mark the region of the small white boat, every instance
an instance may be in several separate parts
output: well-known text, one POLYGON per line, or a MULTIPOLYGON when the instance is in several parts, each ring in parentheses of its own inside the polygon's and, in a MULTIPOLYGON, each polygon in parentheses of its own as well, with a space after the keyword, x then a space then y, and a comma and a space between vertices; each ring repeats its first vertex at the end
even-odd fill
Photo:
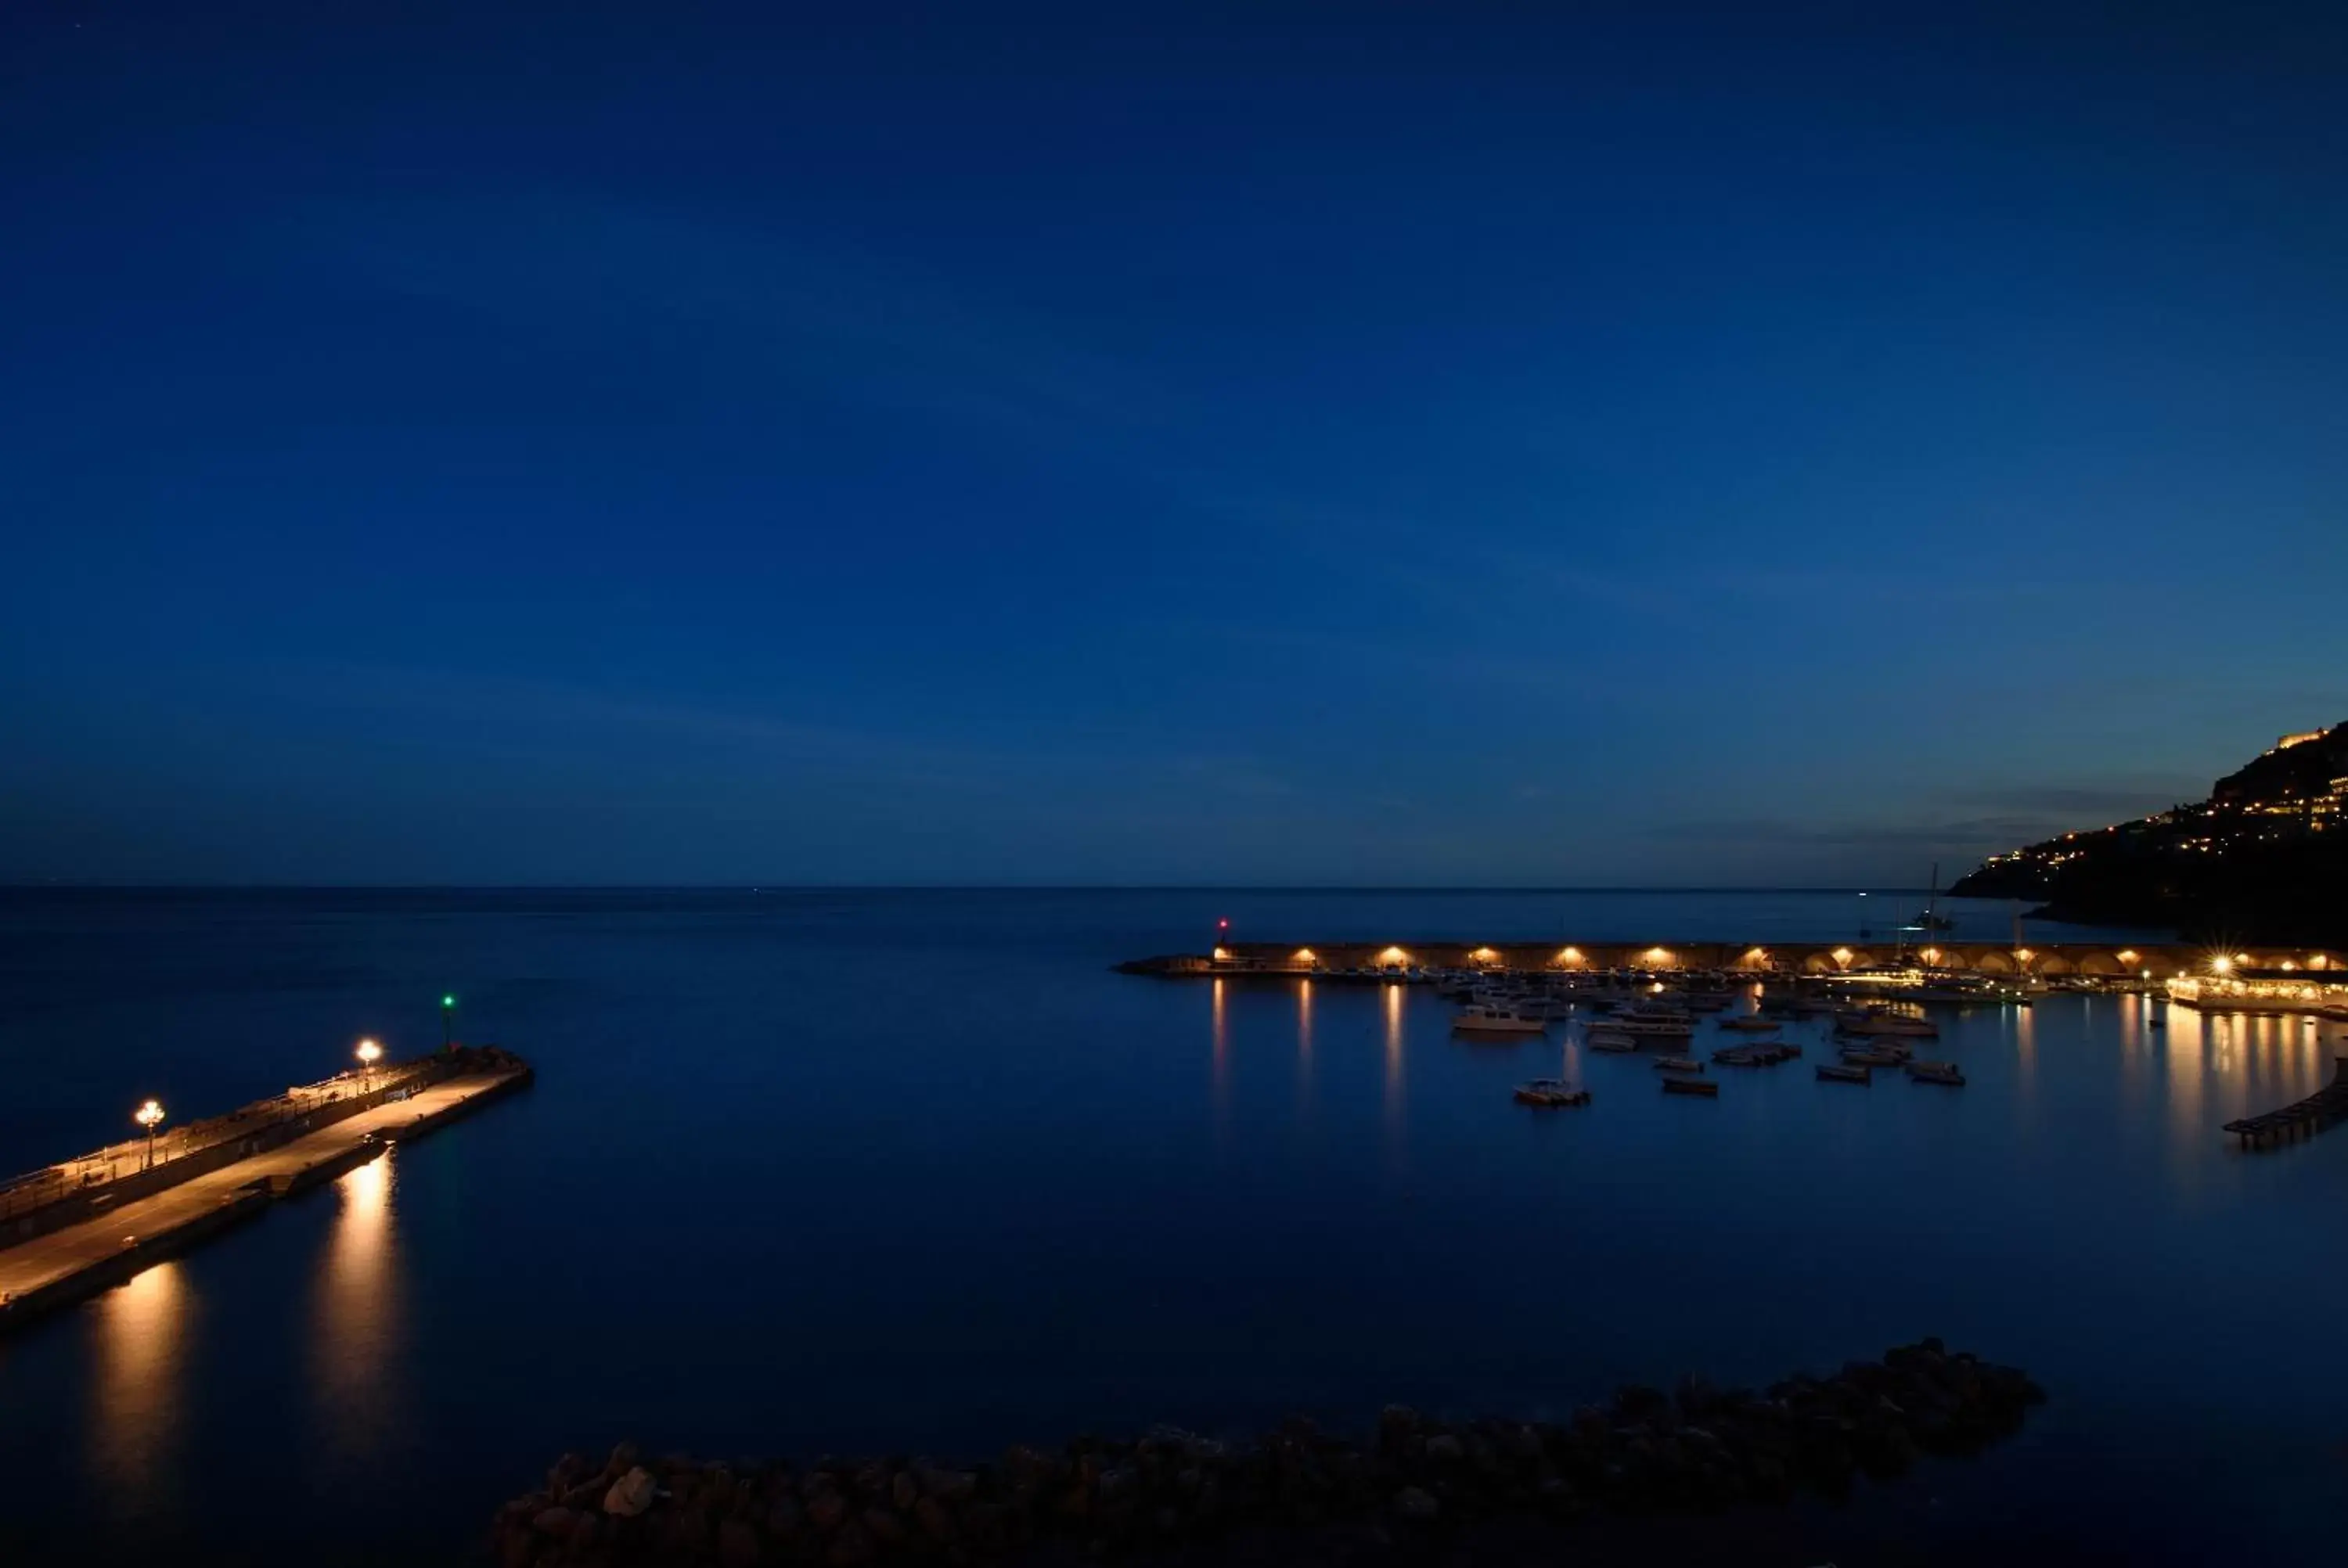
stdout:
POLYGON ((1488 1004, 1468 1006, 1452 1020, 1452 1031, 1458 1034, 1499 1037, 1528 1037, 1543 1033, 1548 1020, 1526 1016, 1513 1010, 1488 1004))
POLYGON ((1673 1019, 1653 1016, 1642 1016, 1635 1014, 1615 1015, 1606 1025, 1607 1030, 1639 1040, 1684 1040, 1693 1037, 1693 1024, 1684 1018, 1673 1019))

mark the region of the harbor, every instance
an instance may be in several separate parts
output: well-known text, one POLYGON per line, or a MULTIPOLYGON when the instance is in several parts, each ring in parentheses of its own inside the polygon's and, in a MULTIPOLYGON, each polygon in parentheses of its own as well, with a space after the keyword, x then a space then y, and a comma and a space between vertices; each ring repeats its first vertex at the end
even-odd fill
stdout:
POLYGON ((85 1299, 266 1210, 273 1201, 307 1192, 530 1082, 531 1067, 510 1052, 488 1046, 458 1048, 382 1071, 379 1084, 373 1071, 294 1090, 191 1129, 200 1136, 182 1141, 179 1157, 125 1163, 119 1150, 101 1151, 20 1178, 0 1192, 14 1212, 0 1237, 0 1335, 85 1299), (239 1135, 205 1142, 227 1128, 239 1135))
MULTIPOLYGON (((1663 1052, 1650 1059, 1665 1093, 1717 1100, 1723 1090, 1692 1044, 1704 1022, 1738 1038, 1708 1052, 1710 1067, 1768 1069, 1802 1058, 1804 1045, 1784 1034, 1787 1025, 1822 1020, 1829 1059, 1815 1066, 1817 1083, 1872 1086, 1876 1068, 1897 1069, 1910 1083, 1962 1090, 1971 1081, 1958 1061, 1917 1059, 1916 1046, 1942 1038, 1934 1013, 2027 1009, 2054 997, 2119 997, 2147 1007, 2143 1029, 2160 1032, 2168 1002, 2202 1013, 2293 1020, 2312 1030, 2348 1020, 2348 967, 2331 950, 2219 950, 2181 943, 2022 943, 2003 947, 1942 940, 1927 916, 1889 945, 1643 941, 1610 943, 1236 942, 1223 922, 1210 952, 1125 961, 1119 973, 1241 983, 1251 981, 1424 988, 1457 1008, 1449 1025, 1455 1040, 1487 1046, 1519 1046, 1560 1035, 1567 1060, 1663 1052)), ((2348 1056, 2341 1058, 2342 1075, 2315 1094, 2282 1109, 2222 1124, 2246 1148, 2267 1146, 2348 1115, 2348 1056)), ((1591 1104, 1590 1083, 1569 1074, 1517 1084, 1511 1097, 1523 1105, 1591 1104)))

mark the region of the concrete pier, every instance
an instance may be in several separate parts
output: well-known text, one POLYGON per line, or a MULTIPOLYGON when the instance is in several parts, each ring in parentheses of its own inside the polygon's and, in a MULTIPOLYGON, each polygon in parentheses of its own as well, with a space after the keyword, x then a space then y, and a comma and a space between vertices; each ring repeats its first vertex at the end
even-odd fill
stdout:
POLYGON ((291 1195, 330 1180, 530 1081, 531 1069, 516 1063, 442 1079, 396 1102, 373 1106, 273 1148, 196 1174, 148 1196, 140 1197, 0 1250, 0 1334, 95 1294, 237 1222, 256 1216, 273 1198, 291 1195))

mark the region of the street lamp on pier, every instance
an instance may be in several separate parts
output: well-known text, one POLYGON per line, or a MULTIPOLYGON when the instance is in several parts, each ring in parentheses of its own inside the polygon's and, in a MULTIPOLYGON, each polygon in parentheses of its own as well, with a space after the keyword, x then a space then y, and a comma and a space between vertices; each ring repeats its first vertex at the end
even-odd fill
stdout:
POLYGON ((154 1142, 157 1127, 165 1118, 166 1112, 158 1101, 149 1098, 134 1113, 134 1119, 144 1130, 147 1141, 144 1168, 151 1168, 154 1159, 154 1142))
POLYGON ((374 1039, 365 1039, 358 1043, 355 1053, 362 1065, 364 1081, 366 1087, 371 1090, 374 1065, 382 1053, 380 1045, 374 1039))

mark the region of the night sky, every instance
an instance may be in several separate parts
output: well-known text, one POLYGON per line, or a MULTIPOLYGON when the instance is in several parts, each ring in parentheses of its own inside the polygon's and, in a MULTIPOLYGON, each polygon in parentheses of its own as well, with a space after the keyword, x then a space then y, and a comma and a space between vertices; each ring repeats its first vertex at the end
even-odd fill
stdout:
POLYGON ((1914 6, 1121 5, 265 4, 13 0, 0 36, 0 881, 1912 885, 1987 849, 2188 799, 2281 733, 2348 718, 2348 48, 2337 6, 1914 6))

